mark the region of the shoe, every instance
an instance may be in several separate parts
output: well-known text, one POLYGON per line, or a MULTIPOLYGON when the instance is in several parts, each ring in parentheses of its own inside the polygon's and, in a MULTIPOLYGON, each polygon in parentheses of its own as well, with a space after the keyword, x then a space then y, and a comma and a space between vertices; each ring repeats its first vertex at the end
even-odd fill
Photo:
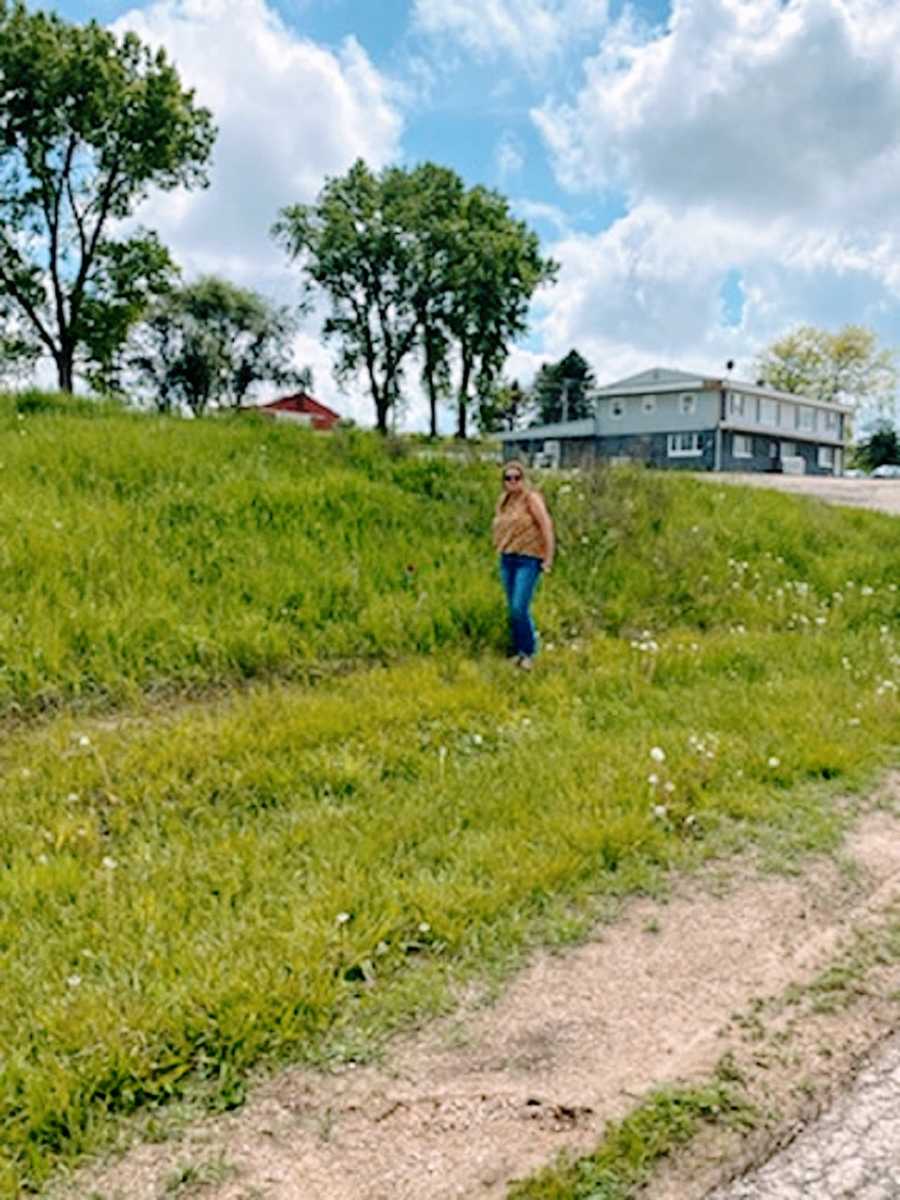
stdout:
POLYGON ((529 671, 533 670, 533 658, 524 655, 520 655, 518 661, 518 665, 522 670, 529 671))

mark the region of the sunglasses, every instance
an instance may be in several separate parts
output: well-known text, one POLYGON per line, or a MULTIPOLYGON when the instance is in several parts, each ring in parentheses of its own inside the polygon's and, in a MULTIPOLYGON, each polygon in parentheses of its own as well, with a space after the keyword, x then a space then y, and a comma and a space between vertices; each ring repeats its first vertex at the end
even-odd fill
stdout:
POLYGON ((522 475, 517 473, 512 473, 508 474, 503 474, 503 482, 513 482, 518 481, 522 479, 522 475))

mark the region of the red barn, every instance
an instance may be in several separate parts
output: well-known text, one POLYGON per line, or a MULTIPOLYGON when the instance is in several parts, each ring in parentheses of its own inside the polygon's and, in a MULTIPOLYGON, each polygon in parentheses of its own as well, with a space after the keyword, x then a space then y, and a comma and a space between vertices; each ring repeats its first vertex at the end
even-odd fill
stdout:
POLYGON ((339 414, 301 390, 296 393, 253 408, 254 411, 269 415, 275 420, 292 422, 319 430, 330 430, 341 419, 339 414))

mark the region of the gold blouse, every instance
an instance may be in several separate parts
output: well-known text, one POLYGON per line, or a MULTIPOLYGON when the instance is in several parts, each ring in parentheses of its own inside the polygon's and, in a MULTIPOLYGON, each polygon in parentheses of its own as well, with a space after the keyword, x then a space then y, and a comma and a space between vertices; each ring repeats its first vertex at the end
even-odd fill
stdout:
POLYGON ((541 530, 528 502, 528 493, 523 491, 517 495, 502 496, 497 508, 492 527, 494 546, 501 553, 512 553, 544 558, 547 550, 541 530))

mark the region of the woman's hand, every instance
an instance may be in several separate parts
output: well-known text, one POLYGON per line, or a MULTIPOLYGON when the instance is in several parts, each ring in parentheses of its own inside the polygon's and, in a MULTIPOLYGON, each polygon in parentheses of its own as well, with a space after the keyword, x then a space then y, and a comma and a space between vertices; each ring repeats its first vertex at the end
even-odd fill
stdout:
POLYGON ((552 560, 548 560, 544 559, 546 560, 542 560, 542 573, 547 574, 551 572, 553 564, 552 560))

